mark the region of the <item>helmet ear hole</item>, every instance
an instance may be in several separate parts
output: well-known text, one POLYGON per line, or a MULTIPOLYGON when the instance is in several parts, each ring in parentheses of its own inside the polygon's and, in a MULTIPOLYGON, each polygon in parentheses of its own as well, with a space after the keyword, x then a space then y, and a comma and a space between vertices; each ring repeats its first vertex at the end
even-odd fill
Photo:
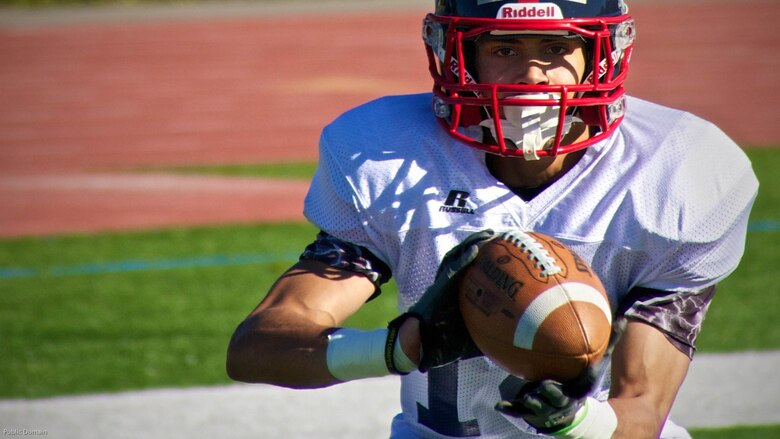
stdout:
POLYGON ((593 126, 601 126, 601 119, 599 115, 598 108, 591 106, 583 106, 579 108, 579 116, 586 125, 593 126))
POLYGON ((462 106, 461 121, 464 126, 475 126, 480 124, 483 120, 485 116, 483 113, 484 111, 482 107, 472 106, 462 106))

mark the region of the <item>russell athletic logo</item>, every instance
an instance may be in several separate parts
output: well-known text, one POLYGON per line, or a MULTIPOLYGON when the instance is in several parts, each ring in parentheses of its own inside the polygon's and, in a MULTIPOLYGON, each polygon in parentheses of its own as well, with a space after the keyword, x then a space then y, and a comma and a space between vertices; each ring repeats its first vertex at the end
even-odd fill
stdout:
POLYGON ((475 214, 474 208, 468 207, 468 198, 470 197, 470 193, 458 190, 451 190, 448 195, 443 205, 439 209, 440 212, 444 212, 464 214, 475 214))

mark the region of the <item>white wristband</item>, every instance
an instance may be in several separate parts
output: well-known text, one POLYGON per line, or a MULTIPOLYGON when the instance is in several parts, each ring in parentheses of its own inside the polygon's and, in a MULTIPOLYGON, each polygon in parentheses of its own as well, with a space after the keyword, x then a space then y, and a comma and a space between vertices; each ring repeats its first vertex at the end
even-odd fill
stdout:
POLYGON ((616 414, 609 403, 605 401, 599 401, 589 396, 583 406, 578 412, 573 423, 564 429, 553 433, 553 436, 571 439, 610 439, 617 428, 618 422, 616 414))
POLYGON ((393 361, 395 368, 399 373, 403 374, 411 372, 417 369, 418 367, 406 354, 402 349, 400 341, 398 341, 394 344, 393 353, 393 361))
POLYGON ((328 343, 326 355, 327 367, 331 374, 336 378, 342 381, 347 381, 364 378, 385 376, 390 374, 385 359, 384 353, 388 330, 382 329, 367 331, 345 328, 340 328, 328 336, 328 343))

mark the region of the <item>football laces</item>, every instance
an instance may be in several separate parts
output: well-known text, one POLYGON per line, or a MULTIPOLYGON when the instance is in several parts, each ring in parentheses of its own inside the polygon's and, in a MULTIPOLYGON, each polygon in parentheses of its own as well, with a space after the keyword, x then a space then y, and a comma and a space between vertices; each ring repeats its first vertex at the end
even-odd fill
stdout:
POLYGON ((562 269, 556 262, 556 260, 541 243, 525 232, 519 231, 508 231, 501 234, 499 238, 519 248, 522 253, 528 253, 527 259, 534 261, 534 267, 541 270, 541 276, 548 276, 560 273, 562 269))

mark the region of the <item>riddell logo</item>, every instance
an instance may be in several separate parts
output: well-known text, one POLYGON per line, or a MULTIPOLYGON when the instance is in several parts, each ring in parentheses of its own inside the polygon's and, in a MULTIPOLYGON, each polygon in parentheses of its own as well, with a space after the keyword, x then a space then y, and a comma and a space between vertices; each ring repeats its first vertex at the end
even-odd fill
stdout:
POLYGON ((508 4, 499 8, 496 19, 524 19, 528 18, 533 19, 563 19, 562 11, 558 5, 551 3, 519 3, 515 4, 508 4))
POLYGON ((475 214, 475 210, 467 206, 468 199, 470 195, 468 192, 456 190, 451 190, 446 198, 444 205, 440 206, 439 211, 442 212, 458 213, 463 214, 475 214))

